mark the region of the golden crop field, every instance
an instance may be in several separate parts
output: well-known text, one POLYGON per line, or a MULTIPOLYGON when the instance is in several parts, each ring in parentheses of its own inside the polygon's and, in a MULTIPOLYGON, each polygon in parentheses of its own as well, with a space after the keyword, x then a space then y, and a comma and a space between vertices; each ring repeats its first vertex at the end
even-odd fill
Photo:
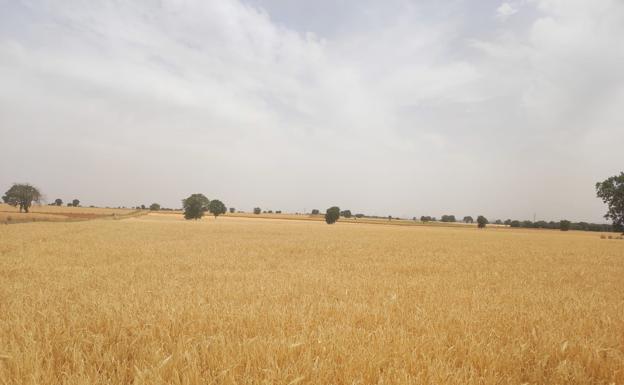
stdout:
POLYGON ((19 208, 4 204, 0 204, 0 224, 8 222, 20 222, 45 221, 60 222, 72 220, 82 220, 109 217, 121 217, 133 215, 138 211, 131 209, 104 208, 94 207, 74 207, 62 206, 34 205, 30 207, 29 213, 20 213, 19 208))
POLYGON ((115 222, 101 220, 61 223, 30 223, 0 227, 0 384, 337 384, 624 384, 624 240, 602 239, 595 233, 456 227, 363 225, 342 222, 331 226, 321 222, 223 217, 184 222, 179 215, 152 215, 115 222))

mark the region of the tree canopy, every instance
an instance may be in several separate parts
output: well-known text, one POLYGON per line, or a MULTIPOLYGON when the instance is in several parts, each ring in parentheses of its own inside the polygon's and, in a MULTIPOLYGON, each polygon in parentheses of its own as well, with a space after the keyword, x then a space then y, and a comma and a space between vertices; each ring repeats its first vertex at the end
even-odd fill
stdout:
POLYGON ((160 204, 156 203, 152 203, 149 208, 151 212, 152 211, 159 211, 161 208, 160 204))
POLYGON ((219 215, 227 213, 226 212, 226 207, 222 201, 216 199, 209 202, 209 209, 210 213, 214 215, 216 219, 219 215))
POLYGON ((463 218, 463 222, 468 223, 474 223, 474 220, 472 216, 466 216, 463 218))
POLYGON ((62 206, 63 203, 62 199, 58 198, 57 198, 54 203, 57 206, 62 206))
POLYGON ((444 215, 441 217, 441 221, 444 222, 456 222, 456 219, 454 215, 444 215))
POLYGON ((186 220, 195 219, 201 219, 204 214, 208 209, 210 203, 209 199, 202 194, 196 193, 183 200, 182 201, 184 212, 184 216, 186 220))
POLYGON ((624 171, 619 175, 613 176, 605 180, 606 181, 596 183, 597 196, 602 199, 604 203, 608 205, 608 210, 604 217, 613 221, 614 227, 624 231, 624 171))
POLYGON ((563 231, 569 231, 571 226, 571 222, 568 220, 561 220, 559 226, 560 224, 560 230, 563 231))
POLYGON ((484 216, 480 215, 479 215, 477 219, 478 227, 481 228, 485 228, 488 223, 488 221, 484 216))
POLYGON ((33 202, 38 202, 42 199, 42 195, 37 188, 29 184, 13 184, 11 188, 5 192, 5 194, 2 198, 5 203, 15 207, 19 207, 20 212, 25 211, 27 214, 33 202))
POLYGON ((326 212, 325 216, 325 220, 327 224, 333 224, 338 221, 338 220, 340 216, 340 211, 339 207, 335 206, 334 206, 327 209, 326 212))

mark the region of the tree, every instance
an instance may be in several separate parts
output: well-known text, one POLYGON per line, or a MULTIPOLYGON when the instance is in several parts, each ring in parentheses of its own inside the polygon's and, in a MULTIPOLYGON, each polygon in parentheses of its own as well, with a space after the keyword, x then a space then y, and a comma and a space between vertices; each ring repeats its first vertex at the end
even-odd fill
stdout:
POLYGON ((253 213, 257 215, 261 214, 261 208, 257 207, 255 209, 254 207, 253 213))
POLYGON ((441 219, 442 222, 456 222, 456 219, 454 215, 443 215, 441 219))
POLYGON ((561 220, 560 223, 560 230, 563 231, 569 231, 570 229, 571 222, 568 220, 561 220))
POLYGON ((72 206, 74 207, 78 207, 80 203, 81 202, 77 199, 73 199, 72 202, 72 206))
POLYGON ((596 183, 597 196, 602 199, 604 203, 608 205, 608 210, 604 217, 613 221, 613 227, 621 230, 624 225, 624 172, 621 172, 619 176, 613 176, 605 180, 606 181, 596 183))
POLYGON ((182 200, 183 207, 184 211, 184 216, 186 220, 195 219, 200 219, 208 209, 210 203, 209 199, 202 194, 197 193, 191 195, 187 198, 182 200))
POLYGON ((215 219, 219 216, 217 215, 225 214, 227 210, 226 207, 223 202, 219 201, 221 200, 214 200, 210 201, 209 205, 209 209, 210 213, 214 215, 215 219))
POLYGON ((480 215, 479 215, 477 219, 478 227, 479 228, 485 228, 488 223, 488 221, 484 216, 480 215))
POLYGON ((58 206, 62 206, 63 202, 62 199, 58 198, 56 200, 55 198, 54 205, 58 206))
POLYGON ((429 216, 421 216, 420 219, 421 222, 429 222, 431 219, 431 217, 429 216))
POLYGON ((38 202, 42 199, 42 195, 37 188, 29 184, 13 184, 11 188, 5 192, 5 194, 2 198, 5 203, 15 207, 19 206, 20 212, 25 211, 27 214, 33 202, 38 202))
POLYGON ((495 222, 496 225, 503 225, 503 221, 501 219, 497 219, 495 222))
POLYGON ((338 221, 338 220, 340 216, 340 211, 339 207, 334 206, 327 209, 325 215, 325 220, 327 224, 333 224, 338 221))
POLYGON ((311 212, 312 215, 319 215, 320 213, 321 212, 317 209, 313 209, 311 212))
POLYGON ((161 208, 160 204, 156 203, 152 203, 149 208, 151 212, 152 211, 159 211, 161 208))
POLYGON ((463 218, 463 222, 468 223, 474 223, 474 220, 472 216, 466 216, 463 218))
POLYGON ((346 218, 351 218, 352 216, 352 214, 350 210, 345 210, 340 212, 340 216, 342 216, 346 218))
POLYGON ((230 213, 235 213, 235 208, 234 207, 230 207, 229 210, 230 213))

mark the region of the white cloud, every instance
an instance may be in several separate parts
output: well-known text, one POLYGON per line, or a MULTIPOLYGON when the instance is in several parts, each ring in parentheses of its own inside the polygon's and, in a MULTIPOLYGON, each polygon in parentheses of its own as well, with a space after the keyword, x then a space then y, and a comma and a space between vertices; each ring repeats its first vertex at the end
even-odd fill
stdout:
POLYGON ((514 8, 510 3, 505 2, 500 5, 496 10, 497 18, 502 20, 506 20, 507 19, 518 12, 518 9, 514 8))

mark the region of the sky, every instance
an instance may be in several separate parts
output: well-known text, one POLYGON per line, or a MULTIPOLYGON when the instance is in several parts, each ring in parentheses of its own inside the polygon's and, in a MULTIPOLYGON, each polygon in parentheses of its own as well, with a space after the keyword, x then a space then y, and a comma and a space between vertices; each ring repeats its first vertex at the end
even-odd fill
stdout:
POLYGON ((620 0, 415 1, 399 0, 140 0, 131 2, 119 0, 0 0, 0 190, 5 191, 13 182, 28 182, 40 188, 48 200, 79 198, 84 205, 133 206, 155 202, 168 207, 181 207, 180 199, 198 192, 243 211, 257 207, 288 212, 307 212, 336 205, 360 214, 401 216, 484 215, 489 218, 604 221, 605 206, 595 195, 595 183, 624 170, 624 2, 620 0))

